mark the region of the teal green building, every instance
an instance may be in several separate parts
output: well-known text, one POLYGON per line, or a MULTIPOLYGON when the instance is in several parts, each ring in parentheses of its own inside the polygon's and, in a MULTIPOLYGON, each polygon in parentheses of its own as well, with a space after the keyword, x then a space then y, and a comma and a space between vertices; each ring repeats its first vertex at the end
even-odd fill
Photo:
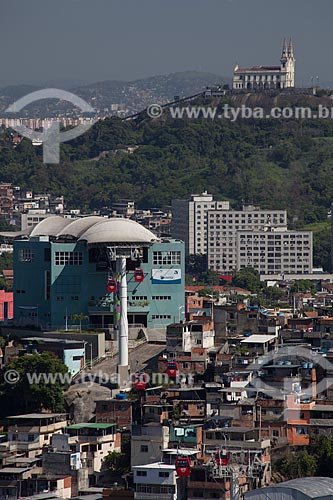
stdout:
POLYGON ((14 324, 22 326, 37 326, 46 330, 62 329, 78 327, 80 320, 83 327, 106 328, 114 324, 118 301, 116 293, 107 293, 107 279, 117 279, 115 264, 112 260, 112 251, 116 246, 126 248, 131 257, 126 260, 127 273, 128 317, 129 326, 134 325, 149 328, 162 328, 177 320, 184 310, 184 290, 185 278, 184 245, 183 241, 171 239, 158 240, 155 235, 135 222, 128 219, 107 219, 95 216, 73 220, 52 215, 40 222, 31 232, 29 236, 22 237, 14 241, 14 324), (145 279, 141 282, 136 282, 134 270, 141 268, 145 279))

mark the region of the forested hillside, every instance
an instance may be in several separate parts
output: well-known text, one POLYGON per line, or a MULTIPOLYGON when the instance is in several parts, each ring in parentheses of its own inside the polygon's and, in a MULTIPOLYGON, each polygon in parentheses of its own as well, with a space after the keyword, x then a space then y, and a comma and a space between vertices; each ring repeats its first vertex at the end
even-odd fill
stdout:
MULTIPOLYGON (((5 143, 0 151, 0 181, 6 181, 41 192, 45 191, 65 196, 68 207, 79 207, 87 211, 123 198, 133 198, 139 207, 160 206, 170 204, 173 198, 184 198, 192 192, 207 190, 218 198, 229 199, 234 207, 244 202, 252 202, 268 208, 287 208, 291 226, 298 228, 327 221, 327 215, 333 196, 333 120, 266 119, 262 120, 244 119, 233 123, 227 120, 173 119, 166 112, 160 120, 144 120, 140 123, 113 119, 98 123, 88 132, 74 141, 61 145, 61 163, 57 165, 44 165, 41 160, 41 148, 32 146, 30 140, 25 140, 15 149, 5 143), (122 149, 129 145, 139 145, 138 149, 131 155, 122 149), (97 159, 102 151, 109 152, 97 159)), ((317 106, 321 100, 315 97, 294 96, 286 98, 276 96, 249 103, 253 105, 296 105, 317 106)), ((326 246, 320 250, 323 255, 316 264, 324 263, 328 256, 328 226, 319 225, 318 234, 326 246)), ((222 105, 226 102, 231 103, 230 99, 204 103, 222 105)), ((324 103, 333 102, 325 97, 324 103)))

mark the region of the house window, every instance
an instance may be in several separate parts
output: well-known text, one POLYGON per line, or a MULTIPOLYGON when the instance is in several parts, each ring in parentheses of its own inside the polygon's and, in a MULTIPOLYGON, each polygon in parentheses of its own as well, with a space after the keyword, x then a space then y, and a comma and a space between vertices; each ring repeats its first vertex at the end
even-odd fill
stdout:
POLYGON ((83 263, 83 256, 82 252, 79 252, 76 251, 72 252, 55 252, 55 265, 65 266, 66 265, 82 265, 83 263))
POLYGON ((141 445, 140 450, 140 452, 145 453, 149 452, 148 451, 148 445, 141 445))
POLYGON ((153 264, 156 265, 166 265, 181 264, 181 252, 179 251, 155 251, 157 252, 153 252, 153 264))
POLYGON ((308 429, 305 427, 297 426, 296 429, 296 435, 308 435, 308 429))
POLYGON ((24 248, 19 250, 19 261, 22 262, 33 262, 34 260, 34 252, 33 250, 28 248, 24 248))
POLYGON ((273 429, 272 432, 272 437, 274 437, 278 438, 279 436, 279 430, 273 429))
POLYGON ((142 471, 138 470, 136 473, 137 476, 140 477, 145 477, 147 476, 147 472, 146 471, 142 471))
POLYGON ((169 476, 169 472, 161 471, 163 472, 159 472, 159 477, 168 478, 169 476))

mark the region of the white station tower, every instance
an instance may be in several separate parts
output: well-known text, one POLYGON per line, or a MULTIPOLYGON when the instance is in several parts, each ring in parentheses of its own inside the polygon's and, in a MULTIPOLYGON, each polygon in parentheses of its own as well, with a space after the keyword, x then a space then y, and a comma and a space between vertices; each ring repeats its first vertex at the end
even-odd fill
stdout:
POLYGON ((136 222, 129 219, 119 218, 112 218, 103 220, 88 230, 85 234, 85 238, 90 248, 97 247, 102 248, 106 251, 109 262, 109 271, 112 272, 112 262, 115 262, 115 273, 118 277, 118 294, 120 301, 118 315, 120 315, 118 333, 118 350, 119 354, 118 363, 118 374, 120 387, 127 387, 129 380, 128 332, 127 303, 127 260, 137 261, 142 254, 143 248, 150 246, 159 239, 150 231, 136 222))

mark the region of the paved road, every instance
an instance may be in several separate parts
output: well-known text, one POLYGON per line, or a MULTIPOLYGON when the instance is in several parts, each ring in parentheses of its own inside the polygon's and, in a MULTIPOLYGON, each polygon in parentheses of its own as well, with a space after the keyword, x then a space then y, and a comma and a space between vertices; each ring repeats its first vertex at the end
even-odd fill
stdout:
MULTIPOLYGON (((132 373, 138 370, 149 368, 155 371, 157 370, 157 359, 161 352, 165 349, 163 345, 145 343, 134 349, 130 350, 129 355, 130 371, 132 373)), ((91 370, 86 370, 86 374, 93 374, 100 375, 104 372, 107 376, 117 372, 118 354, 113 357, 111 358, 106 358, 93 366, 91 370)))
MULTIPOLYGON (((113 384, 117 381, 117 368, 118 355, 111 358, 104 359, 92 367, 92 370, 87 370, 79 375, 66 393, 66 401, 70 408, 70 412, 75 422, 89 422, 95 415, 95 401, 99 399, 108 399, 118 391, 113 384)), ((164 349, 164 345, 159 345, 146 343, 140 345, 129 352, 130 372, 134 373, 136 370, 150 368, 155 371, 157 370, 157 357, 164 349)))

